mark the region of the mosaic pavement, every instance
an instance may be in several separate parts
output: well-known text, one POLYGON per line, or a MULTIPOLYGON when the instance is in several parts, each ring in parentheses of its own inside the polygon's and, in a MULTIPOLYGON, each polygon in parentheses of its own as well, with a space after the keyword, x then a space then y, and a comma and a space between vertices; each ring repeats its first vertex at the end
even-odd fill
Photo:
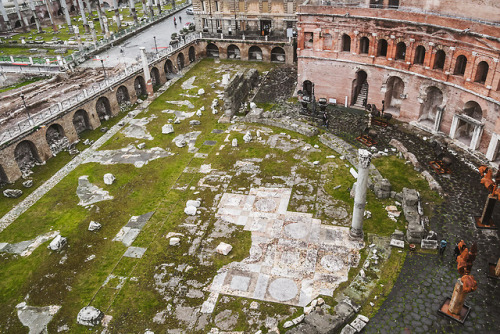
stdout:
MULTIPOLYGON (((244 230, 252 231, 252 244, 249 257, 240 262, 233 262, 219 270, 210 287, 211 295, 206 303, 213 302, 219 293, 298 306, 305 306, 320 294, 331 296, 339 284, 347 280, 350 267, 358 265, 360 257, 358 250, 365 246, 363 242, 349 240, 349 228, 321 224, 320 219, 314 219, 311 214, 286 211, 291 195, 291 188, 252 188, 248 195, 224 193, 218 207, 217 216, 228 222, 244 226, 244 230)), ((203 310, 210 312, 208 305, 204 305, 203 310)))

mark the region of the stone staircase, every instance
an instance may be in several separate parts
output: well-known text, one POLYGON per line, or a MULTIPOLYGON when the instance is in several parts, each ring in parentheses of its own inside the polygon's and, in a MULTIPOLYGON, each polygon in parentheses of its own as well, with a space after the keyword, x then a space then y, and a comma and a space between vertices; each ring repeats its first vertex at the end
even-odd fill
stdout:
POLYGON ((353 106, 354 107, 360 109, 365 109, 363 102, 367 97, 368 93, 368 85, 366 81, 362 86, 360 92, 357 97, 356 101, 353 106))

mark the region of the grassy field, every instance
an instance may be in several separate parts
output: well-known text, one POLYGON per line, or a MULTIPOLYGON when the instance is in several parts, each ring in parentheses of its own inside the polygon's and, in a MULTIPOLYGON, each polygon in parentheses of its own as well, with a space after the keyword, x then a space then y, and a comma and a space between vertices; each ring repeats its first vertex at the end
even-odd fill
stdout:
MULTIPOLYGON (((118 333, 142 333, 147 329, 157 332, 175 328, 192 333, 207 333, 214 325, 214 318, 226 308, 238 315, 234 329, 247 332, 266 331, 262 325, 268 315, 280 319, 280 324, 302 310, 285 305, 262 302, 251 323, 246 317, 250 299, 221 296, 214 314, 195 328, 179 314, 179 309, 192 310, 198 309, 209 294, 205 291, 202 297, 186 294, 182 287, 201 285, 205 287, 225 264, 247 258, 251 244, 251 233, 236 225, 217 238, 212 236, 219 223, 215 215, 215 208, 223 192, 245 192, 254 186, 282 187, 292 183, 292 200, 288 211, 299 210, 321 217, 327 225, 332 223, 319 202, 341 207, 351 214, 353 203, 348 190, 354 181, 345 160, 325 158, 335 152, 320 144, 317 137, 306 138, 294 132, 251 124, 219 124, 218 119, 221 114, 211 115, 210 106, 222 89, 219 85, 210 86, 225 73, 235 73, 240 69, 255 68, 260 73, 271 70, 276 64, 223 61, 216 65, 213 59, 205 59, 196 65, 183 77, 152 103, 137 118, 149 117, 153 120, 145 127, 154 139, 150 140, 128 138, 121 131, 102 146, 100 150, 113 150, 144 142, 146 149, 157 147, 170 151, 174 155, 152 161, 140 168, 127 164, 102 165, 95 163, 82 164, 0 234, 0 241, 13 243, 31 239, 41 234, 57 230, 68 239, 68 247, 60 253, 51 252, 43 244, 28 257, 0 254, 0 312, 4 319, 0 324, 0 332, 26 332, 18 318, 15 305, 23 301, 35 306, 58 305, 63 306, 48 326, 49 332, 56 332, 59 326, 67 325, 72 333, 100 332, 102 328, 92 330, 76 324, 76 315, 83 306, 94 305, 113 318, 107 330, 118 333), (148 249, 141 259, 122 257, 127 247, 112 239, 133 215, 140 215, 148 212, 155 212, 132 245, 148 249), (90 182, 108 191, 115 198, 87 207, 79 206, 76 192, 78 177, 87 174, 90 182), (289 150, 275 149, 262 140, 244 144, 242 137, 249 128, 254 135, 259 128, 265 140, 272 135, 319 147, 306 152, 299 147, 289 150), (174 125, 175 133, 162 135, 162 126, 175 118, 164 110, 171 109, 193 112, 202 107, 201 125, 191 126, 188 119, 174 125), (174 145, 173 137, 192 131, 201 131, 195 145, 204 156, 198 156, 174 145), (185 201, 196 198, 202 199, 201 213, 193 219, 184 214, 185 201), (238 172, 237 162, 252 158, 258 170, 252 174, 238 172), (222 241, 232 244, 233 250, 227 257, 210 252, 222 241), (182 233, 180 247, 171 247, 166 236, 169 232, 182 233), (180 85, 191 76, 196 76, 195 88, 184 90, 180 85), (198 171, 201 165, 208 165, 217 172, 210 178, 198 171), (91 220, 100 222, 103 226, 99 232, 86 231, 91 220), (103 178, 104 173, 112 173, 117 179, 113 185, 104 185, 103 178), (194 109, 169 103, 176 100, 188 100, 194 105, 194 109), (239 147, 232 147, 230 142, 224 141, 228 134, 238 139, 239 147), (151 320, 163 312, 167 314, 161 322, 151 320), (205 95, 194 97, 199 88, 205 88, 205 95), (216 141, 216 145, 203 145, 206 140, 216 141), (176 283, 166 285, 162 277, 176 283), (212 133, 215 128, 229 132, 212 133), (202 181, 212 187, 200 186, 202 181)), ((402 218, 395 223, 387 217, 384 208, 390 201, 378 201, 370 191, 367 206, 373 217, 364 221, 365 232, 388 236, 397 228, 404 229, 402 218)), ((70 159, 65 152, 35 171, 35 186, 39 185, 70 159)), ((399 169, 399 162, 389 160, 386 167, 380 165, 382 173, 398 188, 407 184, 387 174, 394 164, 399 169)), ((387 272, 392 280, 404 258, 397 256, 389 261, 387 272)), ((18 201, 2 198, 0 202, 0 214, 7 212, 18 201)), ((84 135, 93 139, 101 135, 99 130, 84 135)), ((411 183, 427 196, 423 184, 411 183)), ((105 126, 110 126, 120 118, 114 118, 105 126)))

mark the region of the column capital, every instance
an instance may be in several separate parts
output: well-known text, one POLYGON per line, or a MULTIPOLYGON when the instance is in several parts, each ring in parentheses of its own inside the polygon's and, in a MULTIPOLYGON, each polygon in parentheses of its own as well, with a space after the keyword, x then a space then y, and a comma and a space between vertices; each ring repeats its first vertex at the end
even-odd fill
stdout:
POLYGON ((359 149, 358 151, 360 168, 368 168, 371 162, 372 154, 368 151, 364 149, 359 149))

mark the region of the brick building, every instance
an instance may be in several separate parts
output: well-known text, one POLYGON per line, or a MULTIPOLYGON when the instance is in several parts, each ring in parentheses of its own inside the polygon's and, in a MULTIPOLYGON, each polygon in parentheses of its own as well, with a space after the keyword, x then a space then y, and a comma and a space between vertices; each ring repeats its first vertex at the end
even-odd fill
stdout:
POLYGON ((210 0, 193 0, 193 8, 195 16, 197 30, 201 30, 206 33, 222 33, 226 35, 267 36, 272 36, 281 37, 286 36, 286 32, 287 28, 295 29, 296 25, 296 9, 301 0, 222 0, 218 1, 210 0))
POLYGON ((448 0, 444 1, 420 0, 366 0, 322 1, 310 0, 299 7, 297 27, 298 31, 298 89, 310 94, 314 88, 315 98, 327 98, 332 102, 351 105, 362 105, 365 100, 381 108, 384 100, 386 110, 398 119, 412 124, 434 134, 442 134, 451 138, 460 146, 483 154, 491 161, 499 160, 500 124, 500 2, 496 0, 448 0))

